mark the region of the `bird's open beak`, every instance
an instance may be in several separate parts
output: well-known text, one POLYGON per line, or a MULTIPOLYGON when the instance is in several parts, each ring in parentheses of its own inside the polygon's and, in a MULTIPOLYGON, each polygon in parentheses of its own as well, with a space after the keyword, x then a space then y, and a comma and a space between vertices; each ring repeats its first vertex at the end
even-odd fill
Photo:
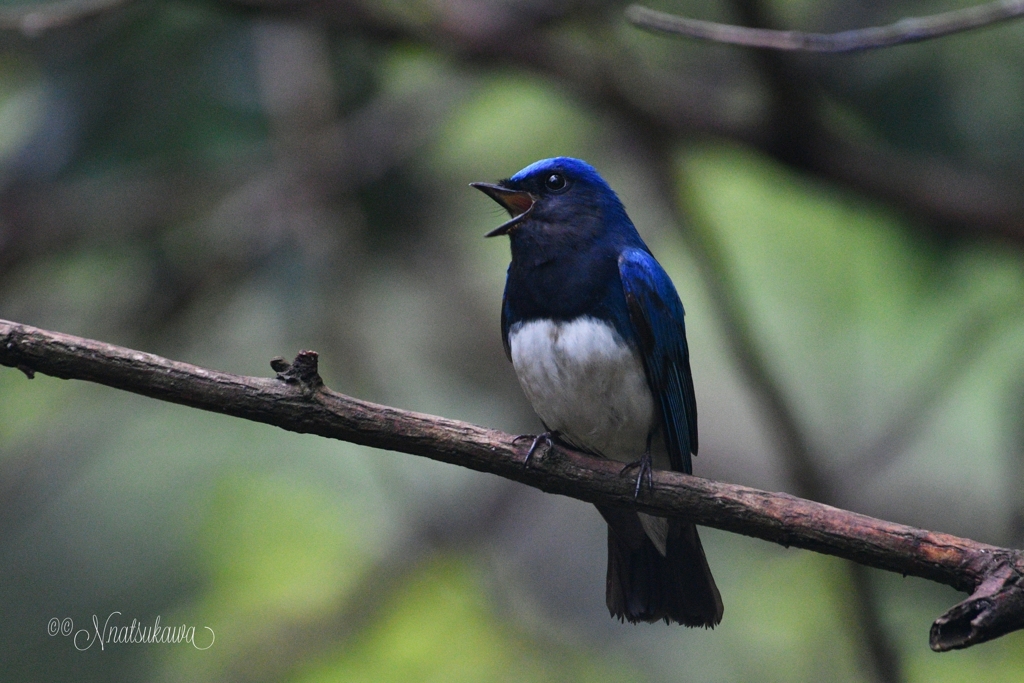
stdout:
POLYGON ((535 201, 532 195, 526 192, 514 190, 495 184, 480 182, 474 182, 469 185, 482 191, 508 211, 512 218, 488 233, 484 237, 493 237, 508 234, 511 229, 529 216, 534 206, 535 201))

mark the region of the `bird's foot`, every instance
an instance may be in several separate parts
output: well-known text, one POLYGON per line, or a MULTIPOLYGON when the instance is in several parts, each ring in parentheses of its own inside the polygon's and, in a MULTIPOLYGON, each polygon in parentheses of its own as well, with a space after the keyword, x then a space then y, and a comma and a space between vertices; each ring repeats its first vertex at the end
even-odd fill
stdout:
POLYGON ((533 438, 532 443, 527 453, 523 463, 524 468, 529 467, 532 458, 542 444, 545 446, 545 454, 553 448, 556 432, 548 431, 535 436, 526 434, 514 437, 513 442, 526 439, 533 438))
POLYGON ((635 469, 639 470, 636 482, 634 494, 634 500, 638 499, 644 479, 646 478, 648 491, 653 491, 653 474, 651 454, 648 450, 641 458, 625 465, 620 471, 620 477, 628 471, 635 469))

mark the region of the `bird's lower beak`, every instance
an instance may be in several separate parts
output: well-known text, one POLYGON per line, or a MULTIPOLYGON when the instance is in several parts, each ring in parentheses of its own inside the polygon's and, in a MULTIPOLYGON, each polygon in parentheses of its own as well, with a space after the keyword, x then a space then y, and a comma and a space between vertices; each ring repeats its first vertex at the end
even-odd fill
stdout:
POLYGON ((469 185, 482 191, 506 209, 513 218, 486 234, 485 238, 507 234, 516 225, 528 217, 532 210, 535 202, 533 196, 529 193, 510 189, 500 185, 480 182, 474 182, 469 185))

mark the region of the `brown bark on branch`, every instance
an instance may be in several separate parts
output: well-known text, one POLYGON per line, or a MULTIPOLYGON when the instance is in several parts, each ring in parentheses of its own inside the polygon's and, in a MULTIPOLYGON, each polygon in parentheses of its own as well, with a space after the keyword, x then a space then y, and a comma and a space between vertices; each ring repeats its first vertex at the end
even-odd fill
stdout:
POLYGON ((419 455, 508 478, 546 491, 606 505, 630 506, 651 513, 686 517, 699 524, 852 560, 861 564, 936 581, 973 594, 937 620, 931 629, 930 646, 938 651, 967 647, 1024 627, 1024 553, 885 521, 795 497, 663 470, 654 472, 653 487, 634 502, 632 478, 621 474, 622 465, 556 446, 526 467, 522 466, 528 442, 516 441, 512 435, 463 422, 377 405, 325 389, 317 371, 317 353, 304 350, 292 363, 273 359, 276 378, 248 377, 219 372, 114 345, 0 320, 0 364, 20 369, 30 377, 37 372, 65 379, 80 379, 174 403, 269 424, 300 433, 310 433, 373 447, 419 455))

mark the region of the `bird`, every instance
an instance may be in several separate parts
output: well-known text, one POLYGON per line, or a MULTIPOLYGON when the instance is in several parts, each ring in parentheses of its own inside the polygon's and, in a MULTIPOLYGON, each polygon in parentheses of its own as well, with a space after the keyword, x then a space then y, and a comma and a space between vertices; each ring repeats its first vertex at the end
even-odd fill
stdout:
MULTIPOLYGON (((684 308, 672 282, 641 237, 615 192, 590 164, 572 157, 556 157, 536 161, 503 181, 470 183, 504 208, 511 218, 485 236, 509 236, 511 253, 501 309, 503 347, 524 392, 546 431, 535 439, 526 456, 526 466, 540 445, 558 443, 604 458, 625 463, 623 470, 638 469, 635 496, 639 496, 645 475, 650 487, 652 466, 692 474, 692 457, 698 450, 697 411, 684 324, 684 308)), ((687 520, 649 515, 627 507, 596 505, 608 527, 607 606, 612 617, 632 623, 663 621, 693 627, 713 627, 722 621, 723 603, 694 525, 687 520)))

